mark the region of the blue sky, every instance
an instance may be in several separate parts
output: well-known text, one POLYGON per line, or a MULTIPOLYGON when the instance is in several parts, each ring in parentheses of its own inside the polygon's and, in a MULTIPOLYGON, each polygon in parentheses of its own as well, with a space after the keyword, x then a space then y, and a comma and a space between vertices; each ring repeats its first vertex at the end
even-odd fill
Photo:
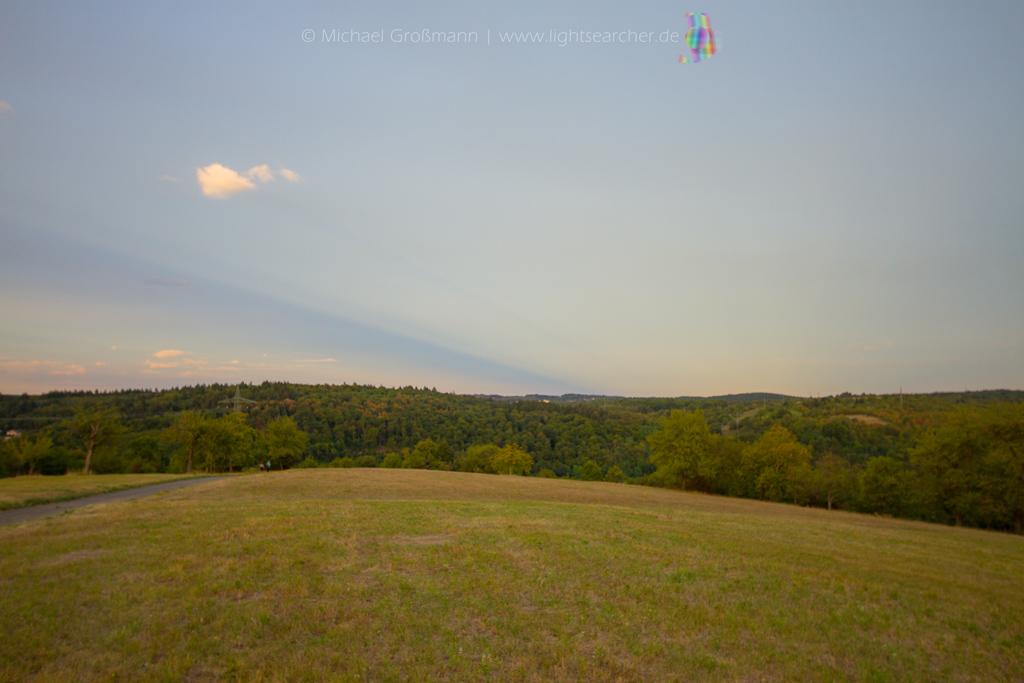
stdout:
POLYGON ((116 3, 7 2, 0 13, 0 392, 274 380, 428 386, 461 393, 589 393, 679 396, 767 390, 797 395, 1024 387, 1024 5, 1018 2, 781 3, 516 2, 116 3), (679 64, 680 42, 558 43, 502 40, 511 32, 679 33, 686 31, 685 12, 707 12, 719 51, 701 64, 679 64), (421 30, 473 34, 477 41, 416 43, 394 37, 421 30), (325 35, 349 31, 381 34, 379 43, 329 42, 325 35))

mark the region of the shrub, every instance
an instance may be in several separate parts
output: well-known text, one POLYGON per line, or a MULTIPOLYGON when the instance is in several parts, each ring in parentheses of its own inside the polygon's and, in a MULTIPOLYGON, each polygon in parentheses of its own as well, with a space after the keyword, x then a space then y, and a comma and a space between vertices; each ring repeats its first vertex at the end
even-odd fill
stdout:
POLYGON ((579 478, 584 481, 600 481, 603 477, 603 473, 601 467, 592 460, 588 460, 581 468, 579 478))
POLYGON ((388 468, 402 468, 402 455, 396 452, 392 452, 387 454, 381 464, 381 467, 388 468))
POLYGON ((68 450, 64 447, 55 447, 39 458, 37 464, 40 474, 50 476, 58 476, 66 474, 68 467, 68 450))
POLYGON ((604 479, 606 482, 621 483, 626 480, 625 474, 618 465, 614 465, 609 468, 604 479))
POLYGON ((544 468, 546 469, 541 469, 537 476, 541 478, 557 478, 557 476, 552 470, 544 468))

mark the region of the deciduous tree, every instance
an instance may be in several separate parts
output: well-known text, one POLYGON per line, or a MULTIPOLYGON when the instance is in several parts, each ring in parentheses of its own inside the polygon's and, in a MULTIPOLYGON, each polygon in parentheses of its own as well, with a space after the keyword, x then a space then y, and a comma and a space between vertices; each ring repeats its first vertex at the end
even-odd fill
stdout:
POLYGON ((112 410, 91 410, 81 409, 76 412, 70 423, 70 430, 84 443, 86 450, 86 456, 83 473, 88 475, 93 455, 98 448, 113 446, 124 430, 119 421, 117 414, 112 410))
POLYGON ((161 437, 164 441, 180 445, 184 448, 186 456, 186 473, 191 473, 196 455, 204 448, 208 433, 207 426, 210 420, 207 416, 197 411, 189 411, 180 414, 173 424, 161 432, 161 437))
POLYGON ((1013 528, 1017 534, 1024 533, 1024 403, 997 405, 987 410, 984 416, 984 429, 991 440, 990 457, 998 473, 997 480, 998 502, 1012 521, 1013 528))
POLYGON ((9 440, 8 445, 12 451, 19 465, 21 471, 30 475, 34 473, 40 459, 53 448, 53 441, 49 436, 41 435, 30 437, 25 435, 9 440))
POLYGON ((276 463, 281 470, 291 466, 299 460, 305 450, 308 440, 307 435, 300 430, 292 418, 288 417, 279 417, 268 424, 266 431, 269 449, 268 455, 271 459, 272 465, 276 463))
POLYGON ((498 446, 493 444, 477 444, 469 447, 460 459, 458 463, 458 470, 464 472, 496 472, 491 463, 491 461, 494 455, 501 452, 502 449, 498 446))
POLYGON ((492 455, 490 464, 498 473, 517 474, 525 475, 529 473, 533 466, 533 458, 517 445, 510 443, 498 452, 492 455))
POLYGON ((580 479, 584 481, 600 481, 603 476, 602 468, 597 463, 592 460, 587 460, 582 467, 580 471, 580 479))
POLYGON ((940 427, 926 436, 912 454, 912 461, 920 474, 924 488, 934 505, 947 515, 959 526, 965 524, 980 525, 993 516, 997 506, 996 496, 998 484, 994 479, 990 458, 991 436, 984 428, 981 416, 975 411, 963 409, 950 414, 940 427))
POLYGON ((658 468, 658 475, 666 482, 672 482, 685 489, 688 482, 703 480, 705 488, 718 472, 718 463, 712 455, 710 445, 711 435, 703 411, 698 409, 692 412, 672 410, 669 416, 659 422, 659 429, 646 437, 651 449, 650 461, 658 468))
POLYGON ((882 456, 869 459, 860 475, 861 499, 866 511, 894 515, 901 514, 908 498, 907 473, 903 464, 891 457, 882 456))
POLYGON ((790 498, 794 487, 790 482, 791 470, 809 464, 811 457, 811 452, 807 447, 797 441, 791 432, 780 425, 774 425, 744 450, 744 466, 750 473, 755 490, 761 499, 780 501, 790 498))
POLYGON ((817 487, 827 504, 827 509, 831 510, 834 503, 841 503, 848 498, 853 488, 854 474, 852 467, 845 459, 833 453, 828 453, 819 460, 815 469, 817 487))

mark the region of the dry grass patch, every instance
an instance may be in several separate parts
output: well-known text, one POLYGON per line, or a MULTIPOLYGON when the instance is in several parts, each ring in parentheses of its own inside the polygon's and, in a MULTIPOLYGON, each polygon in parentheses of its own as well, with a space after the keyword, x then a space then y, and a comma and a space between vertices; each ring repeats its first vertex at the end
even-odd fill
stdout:
POLYGON ((619 485, 394 470, 311 470, 210 482, 146 499, 0 529, 0 680, 11 680, 672 681, 1013 681, 1024 667, 1024 541, 1013 536, 619 485))

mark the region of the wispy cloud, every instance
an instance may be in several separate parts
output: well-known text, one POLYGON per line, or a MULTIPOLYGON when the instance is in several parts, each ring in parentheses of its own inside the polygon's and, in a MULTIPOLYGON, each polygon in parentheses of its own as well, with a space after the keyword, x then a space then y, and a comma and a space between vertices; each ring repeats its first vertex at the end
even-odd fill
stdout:
MULTIPOLYGON (((197 177, 204 195, 213 198, 222 199, 238 192, 256 189, 257 185, 253 181, 267 183, 276 179, 268 164, 257 165, 242 173, 217 163, 205 167, 197 168, 197 177)), ((278 172, 288 181, 294 183, 302 182, 301 175, 289 169, 280 168, 278 172)), ((167 179, 176 180, 168 176, 163 176, 167 179)))
POLYGON ((263 165, 255 166, 244 174, 249 178, 258 180, 264 183, 272 181, 274 177, 268 165, 264 164, 263 165))
POLYGON ((180 180, 176 177, 171 176, 169 175, 165 174, 161 176, 160 175, 160 180, 162 180, 172 182, 177 182, 180 180))
POLYGON ((214 163, 206 167, 197 168, 197 178, 204 195, 212 198, 223 199, 234 193, 255 189, 256 185, 250 180, 240 175, 235 171, 218 163, 214 163))
POLYGON ((164 350, 161 350, 153 354, 154 357, 162 359, 166 358, 170 358, 179 357, 185 355, 187 352, 181 350, 173 349, 168 349, 164 350))
POLYGON ((8 361, 0 362, 0 368, 7 372, 16 373, 34 374, 40 372, 46 372, 53 375, 78 375, 85 374, 86 370, 83 366, 77 364, 54 361, 40 360, 31 360, 29 361, 8 361))
POLYGON ((0 100, 0 113, 5 113, 11 111, 13 111, 13 107, 8 103, 6 101, 0 100))
POLYGON ((302 177, 297 173, 291 170, 282 167, 278 171, 282 177, 291 182, 296 183, 302 182, 302 177))
POLYGON ((49 374, 60 375, 80 375, 85 373, 85 368, 79 365, 71 364, 63 367, 51 370, 49 374))

